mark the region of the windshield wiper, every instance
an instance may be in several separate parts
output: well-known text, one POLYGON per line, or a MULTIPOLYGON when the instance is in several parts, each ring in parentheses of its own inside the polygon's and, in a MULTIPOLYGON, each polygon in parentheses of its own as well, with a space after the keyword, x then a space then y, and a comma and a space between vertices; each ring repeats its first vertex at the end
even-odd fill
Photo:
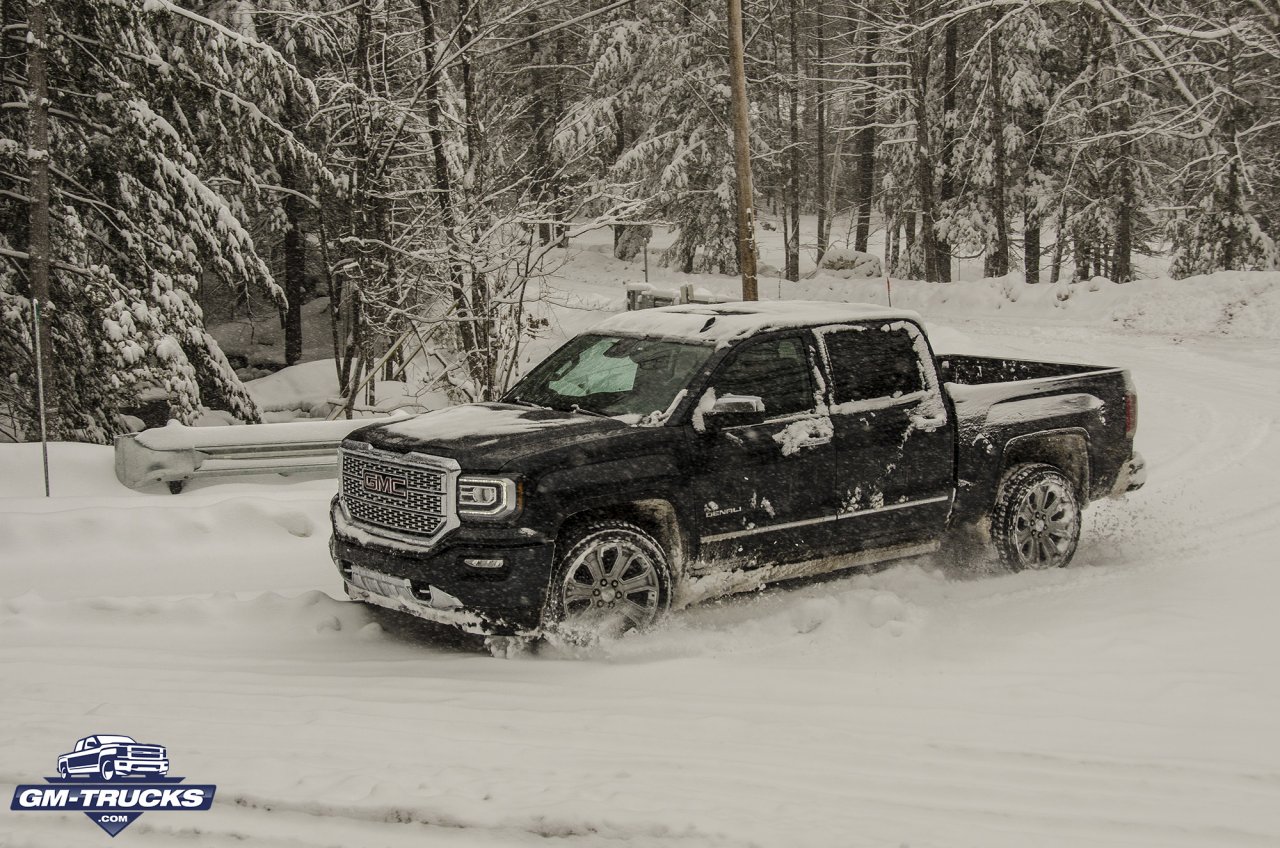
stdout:
POLYGON ((540 404, 517 397, 512 397, 509 402, 513 404, 518 405, 541 409, 552 409, 554 408, 543 404, 540 404))
POLYGON ((596 417, 608 419, 612 417, 600 412, 582 407, 577 404, 573 404, 569 407, 572 412, 596 417))

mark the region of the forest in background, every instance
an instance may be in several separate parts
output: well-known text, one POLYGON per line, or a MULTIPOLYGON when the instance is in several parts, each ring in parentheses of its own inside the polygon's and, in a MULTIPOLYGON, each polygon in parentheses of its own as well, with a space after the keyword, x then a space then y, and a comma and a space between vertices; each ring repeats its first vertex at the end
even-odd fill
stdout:
MULTIPOLYGON (((496 398, 513 378, 522 340, 538 329, 528 305, 576 232, 610 226, 618 257, 635 256, 657 223, 677 234, 660 261, 679 271, 733 274, 738 268, 725 0, 212 0, 0 0, 0 86, 0 412, 13 436, 30 436, 36 414, 34 300, 42 300, 47 403, 54 438, 106 441, 144 390, 163 390, 175 419, 191 421, 208 406, 254 421, 259 412, 204 324, 200 298, 219 290, 245 304, 265 298, 281 311, 289 363, 301 356, 301 303, 316 293, 330 297, 332 348, 342 392, 348 397, 424 352, 459 401, 496 398)), ((798 280, 802 250, 821 258, 836 219, 851 221, 850 245, 864 251, 873 226, 882 227, 889 274, 946 284, 956 256, 981 257, 988 276, 1018 273, 1031 282, 1104 276, 1121 283, 1134 278, 1134 256, 1167 251, 1172 275, 1276 268, 1280 201, 1280 7, 1272 0, 931 0, 742 0, 756 205, 778 214, 786 246, 785 279, 798 280), (799 216, 818 216, 817 242, 801 244, 799 216)))

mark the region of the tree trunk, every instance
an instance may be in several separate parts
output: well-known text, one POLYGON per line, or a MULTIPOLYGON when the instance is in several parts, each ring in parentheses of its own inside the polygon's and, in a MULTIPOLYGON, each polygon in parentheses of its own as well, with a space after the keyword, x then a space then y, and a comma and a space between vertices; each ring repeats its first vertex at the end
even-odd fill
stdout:
POLYGON ((1034 207, 1034 200, 1024 200, 1024 281, 1028 284, 1038 284, 1040 280, 1040 264, 1042 255, 1041 234, 1041 223, 1039 214, 1034 207))
POLYGON ((826 113, 827 109, 825 83, 825 0, 818 0, 816 10, 816 92, 815 115, 816 126, 815 155, 817 163, 815 197, 818 218, 817 223, 816 254, 819 265, 827 249, 831 222, 828 208, 826 158, 826 113))
POLYGON ((789 33, 790 77, 788 85, 788 110, 789 144, 787 158, 785 244, 785 279, 795 282, 799 280, 799 251, 800 239, 799 226, 800 204, 800 139, 798 109, 799 91, 799 67, 797 21, 797 0, 789 0, 789 33))
MULTIPOLYGON (((919 36, 922 40, 919 50, 912 63, 915 87, 914 115, 917 156, 916 168, 917 186, 920 214, 921 267, 915 267, 913 250, 907 251, 913 277, 919 271, 926 281, 935 281, 939 280, 936 232, 936 214, 933 155, 930 143, 927 102, 930 65, 929 54, 929 44, 926 36, 919 36)), ((916 217, 912 215, 908 226, 914 231, 916 217)), ((914 232, 909 231, 909 235, 914 242, 914 232)))
MULTIPOLYGON (((756 247, 754 231, 753 195, 750 153, 749 109, 746 92, 743 27, 741 0, 727 0, 728 10, 727 16, 729 53, 728 57, 733 118, 736 182, 737 193, 738 255, 742 281, 742 296, 744 301, 758 300, 757 282, 756 247)), ((685 3, 686 11, 691 7, 685 3)))
MULTIPOLYGON (((539 204, 537 231, 539 244, 546 245, 552 241, 551 199, 552 195, 549 170, 550 153, 546 130, 547 112, 545 105, 545 74, 543 68, 545 64, 540 53, 539 39, 531 37, 528 42, 528 68, 527 72, 529 103, 529 121, 532 138, 532 174, 533 194, 539 204)), ((530 36, 537 33, 541 25, 536 9, 527 15, 530 36)))
POLYGON ((62 434, 62 428, 58 426, 58 396, 54 368, 54 352, 50 323, 56 314, 51 301, 51 264, 49 150, 49 99, 46 51, 47 12, 44 0, 31 0, 28 4, 28 37, 26 41, 28 88, 28 151, 30 203, 29 207, 28 268, 32 300, 39 306, 40 318, 36 330, 40 352, 38 364, 41 374, 43 404, 50 420, 55 423, 52 435, 62 434))
POLYGON ((875 154, 876 132, 874 125, 876 106, 875 85, 879 68, 873 64, 879 34, 873 29, 868 35, 868 40, 863 59, 867 87, 862 95, 857 140, 857 222, 855 230, 855 251, 867 252, 873 198, 875 185, 875 154))
POLYGON ((1006 160, 1004 140, 1006 119, 1002 87, 999 44, 997 30, 1002 14, 996 13, 993 17, 993 26, 988 34, 989 86, 991 101, 991 120, 989 138, 992 149, 992 182, 990 199, 993 217, 994 232, 988 249, 987 276, 1002 276, 1009 273, 1010 253, 1006 204, 1007 189, 1006 160))
POLYGON ((917 222, 916 212, 911 212, 906 215, 904 220, 903 251, 905 258, 903 271, 898 275, 912 280, 921 277, 928 279, 927 274, 921 274, 919 264, 917 260, 918 254, 916 250, 917 222))
MULTIPOLYGON (((287 300, 284 331, 285 335, 285 365, 296 365, 301 359, 303 351, 302 301, 305 295, 305 233, 302 220, 303 214, 302 201, 293 194, 285 194, 282 204, 286 219, 286 229, 283 241, 283 255, 285 290, 287 300)), ((287 188, 297 188, 286 169, 283 179, 287 188)))
POLYGON ((434 195, 440 211, 444 241, 447 254, 448 284, 454 310, 459 318, 458 330, 464 353, 469 361, 479 352, 474 323, 468 320, 470 308, 462 262, 461 236, 455 210, 452 185, 442 128, 442 95, 438 79, 444 68, 439 67, 434 0, 419 0, 419 8, 423 22, 424 54, 430 65, 426 70, 427 77, 424 92, 424 105, 428 126, 428 136, 433 158, 434 195))
POLYGON ((1073 246, 1074 252, 1073 259, 1075 266, 1074 278, 1079 281, 1083 281, 1089 279, 1090 273, 1091 253, 1088 245, 1078 237, 1073 237, 1073 246))
MULTIPOLYGON (((465 208, 470 229, 468 240, 470 313, 475 324, 474 334, 476 355, 471 358, 470 372, 477 385, 481 400, 492 400, 495 395, 497 370, 497 353, 488 277, 484 269, 478 267, 475 260, 488 223, 488 216, 483 203, 469 202, 465 208)), ((482 28, 479 15, 480 5, 469 0, 457 0, 457 62, 462 84, 461 118, 464 130, 465 146, 465 170, 470 184, 465 187, 472 199, 485 198, 485 156, 478 114, 478 104, 471 48, 482 28)))
POLYGON ((887 273, 891 272, 900 276, 902 239, 902 230, 903 224, 899 218, 895 217, 892 220, 892 228, 886 227, 887 235, 889 239, 889 261, 886 265, 887 273))
MULTIPOLYGON (((942 80, 943 97, 942 159, 939 192, 940 203, 945 211, 948 202, 956 197, 955 163, 954 159, 956 142, 955 132, 956 88, 958 45, 957 23, 953 21, 946 26, 944 33, 944 64, 942 80)), ((953 249, 948 239, 937 239, 937 271, 937 281, 950 282, 952 278, 953 249)))
POLYGON ((1055 225, 1055 239, 1051 263, 1050 284, 1057 284, 1060 278, 1064 249, 1066 242, 1066 233, 1067 207, 1065 201, 1061 203, 1055 225))
MULTIPOLYGON (((908 264, 913 276, 918 272, 927 281, 936 282, 938 278, 938 245, 936 188, 933 176, 934 155, 929 130, 929 70, 932 64, 932 39, 928 32, 920 32, 915 38, 914 50, 910 57, 911 91, 913 98, 911 105, 915 126, 915 190, 920 212, 920 252, 913 251, 914 243, 909 243, 908 264), (914 256, 920 256, 920 266, 915 266, 914 256)), ((909 237, 914 242, 915 215, 911 215, 909 237)))
POLYGON ((1133 278, 1132 253, 1133 247, 1133 219, 1136 207, 1132 170, 1132 140, 1126 136, 1120 145, 1116 179, 1117 177, 1118 203, 1116 213, 1117 218, 1112 260, 1113 281, 1120 283, 1130 282, 1133 278))

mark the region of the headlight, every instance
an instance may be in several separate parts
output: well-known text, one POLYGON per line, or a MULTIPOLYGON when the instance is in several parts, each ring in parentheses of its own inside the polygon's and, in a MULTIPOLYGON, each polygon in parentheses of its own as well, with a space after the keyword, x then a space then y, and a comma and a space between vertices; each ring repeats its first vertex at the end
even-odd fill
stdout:
POLYGON ((483 518, 502 518, 510 515, 518 509, 518 488, 515 480, 507 478, 472 476, 463 476, 458 480, 457 495, 458 512, 463 516, 483 518))

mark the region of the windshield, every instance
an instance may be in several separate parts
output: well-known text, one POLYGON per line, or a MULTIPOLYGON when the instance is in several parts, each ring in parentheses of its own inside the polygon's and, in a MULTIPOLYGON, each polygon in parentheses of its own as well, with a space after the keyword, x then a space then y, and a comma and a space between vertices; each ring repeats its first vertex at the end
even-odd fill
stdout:
POLYGON ((587 334, 577 337, 531 371, 509 394, 508 399, 567 411, 578 410, 626 418, 635 417, 635 422, 657 418, 669 410, 677 396, 711 354, 712 346, 664 340, 587 334))
POLYGON ((135 743, 135 740, 128 736, 112 735, 101 735, 96 737, 100 746, 122 743, 135 743))

